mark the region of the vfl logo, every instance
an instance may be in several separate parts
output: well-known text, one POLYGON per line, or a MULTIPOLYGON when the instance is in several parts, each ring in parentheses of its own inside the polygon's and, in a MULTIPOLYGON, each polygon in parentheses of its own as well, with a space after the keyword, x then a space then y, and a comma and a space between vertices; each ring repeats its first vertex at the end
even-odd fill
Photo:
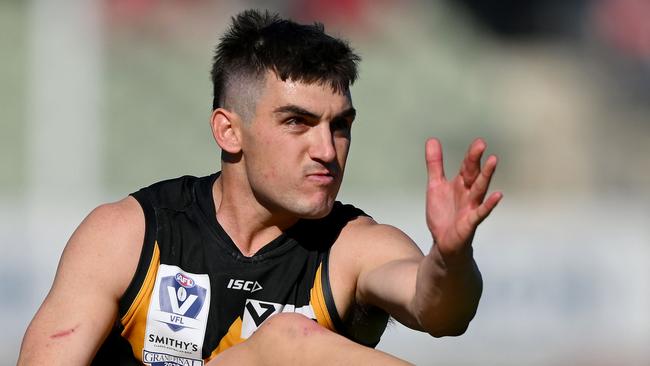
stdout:
POLYGON ((275 303, 259 301, 257 300, 247 299, 244 308, 242 320, 242 324, 240 337, 243 339, 247 339, 260 327, 262 323, 272 315, 281 312, 283 305, 275 303))
POLYGON ((244 307, 240 337, 244 339, 248 338, 270 317, 275 314, 283 312, 292 312, 302 314, 311 319, 316 319, 313 309, 309 304, 303 306, 297 307, 291 304, 280 304, 278 303, 247 299, 244 307))
POLYGON ((164 322, 168 325, 170 329, 176 332, 184 328, 194 328, 197 317, 205 301, 207 290, 200 286, 196 285, 195 281, 190 277, 179 272, 174 276, 161 277, 159 293, 160 310, 169 314, 169 318, 164 322))
POLYGON ((230 279, 230 280, 227 286, 228 289, 241 290, 248 291, 252 293, 262 289, 262 286, 256 281, 250 281, 238 280, 230 279))
POLYGON ((258 301, 252 300, 248 300, 245 305, 246 313, 250 316, 254 323, 257 328, 267 319, 272 315, 280 310, 280 308, 275 306, 280 304, 269 303, 258 301))

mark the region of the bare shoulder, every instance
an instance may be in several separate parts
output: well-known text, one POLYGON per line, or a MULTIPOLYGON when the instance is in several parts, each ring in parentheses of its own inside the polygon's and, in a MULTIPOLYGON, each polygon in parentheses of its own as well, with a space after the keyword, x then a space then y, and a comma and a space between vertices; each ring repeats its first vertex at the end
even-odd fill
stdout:
POLYGON ((421 258, 423 254, 419 248, 408 235, 399 229, 391 225, 378 223, 373 219, 365 216, 360 216, 347 224, 341 232, 335 244, 336 249, 346 253, 352 259, 358 261, 360 266, 379 264, 386 261, 415 258, 421 258))
POLYGON ((128 285, 135 271, 144 239, 145 225, 144 214, 139 204, 134 198, 130 196, 116 202, 103 204, 94 209, 82 222, 73 234, 66 246, 61 261, 57 275, 57 280, 66 266, 75 273, 77 269, 92 277, 110 274, 111 282, 105 284, 107 289, 119 298, 128 285))
POLYGON ((341 317, 345 319, 353 305, 359 301, 358 290, 359 280, 363 273, 368 273, 388 263, 396 261, 419 261, 423 255, 418 246, 403 232, 394 226, 378 223, 370 217, 360 216, 349 222, 345 226, 331 249, 329 264, 330 269, 329 274, 332 290, 337 309, 341 317))
POLYGON ((18 361, 18 365, 47 364, 88 364, 113 325, 118 314, 118 301, 128 286, 135 272, 144 240, 145 224, 144 214, 138 202, 131 196, 120 201, 101 205, 93 210, 82 222, 70 238, 62 254, 52 288, 26 331, 18 361))

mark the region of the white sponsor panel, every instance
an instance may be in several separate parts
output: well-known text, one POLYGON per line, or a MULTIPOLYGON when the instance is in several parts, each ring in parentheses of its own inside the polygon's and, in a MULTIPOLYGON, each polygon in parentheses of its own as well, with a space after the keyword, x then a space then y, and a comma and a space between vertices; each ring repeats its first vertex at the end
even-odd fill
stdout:
POLYGON ((159 267, 148 312, 143 352, 143 362, 152 366, 175 365, 203 365, 202 356, 202 351, 208 316, 210 301, 210 285, 208 275, 185 272, 179 267, 162 263, 159 267))

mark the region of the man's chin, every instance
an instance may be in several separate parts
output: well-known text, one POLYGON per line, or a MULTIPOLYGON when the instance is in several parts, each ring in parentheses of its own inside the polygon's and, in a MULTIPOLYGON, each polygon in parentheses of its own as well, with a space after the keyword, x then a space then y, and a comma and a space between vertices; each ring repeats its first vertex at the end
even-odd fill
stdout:
POLYGON ((333 207, 334 200, 331 200, 331 202, 329 201, 307 208, 306 208, 300 213, 300 217, 304 219, 319 219, 327 216, 331 211, 333 207))

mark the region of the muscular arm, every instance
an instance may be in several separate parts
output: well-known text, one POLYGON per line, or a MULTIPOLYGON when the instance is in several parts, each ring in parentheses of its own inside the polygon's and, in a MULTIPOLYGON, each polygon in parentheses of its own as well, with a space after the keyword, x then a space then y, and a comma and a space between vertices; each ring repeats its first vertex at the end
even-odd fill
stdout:
POLYGON ((119 299, 129 285, 135 270, 144 238, 144 216, 138 203, 131 196, 118 202, 99 206, 88 215, 73 234, 66 246, 60 261, 52 288, 27 329, 21 348, 18 365, 84 365, 89 363, 102 342, 109 332, 117 316, 119 299))
POLYGON ((472 242, 476 228, 489 214, 501 198, 501 193, 495 193, 485 198, 491 177, 496 167, 497 159, 493 156, 489 157, 481 169, 480 158, 487 145, 481 140, 475 140, 470 147, 457 177, 448 181, 444 176, 441 147, 437 140, 427 140, 426 156, 429 179, 427 189, 426 213, 428 226, 433 238, 434 243, 428 255, 417 254, 414 242, 398 230, 389 226, 369 223, 364 227, 352 228, 351 240, 372 244, 373 255, 362 257, 356 287, 356 302, 376 305, 387 311, 400 322, 414 329, 423 330, 434 336, 457 335, 462 334, 475 314, 482 290, 482 278, 473 257, 472 242))
POLYGON ((427 332, 434 336, 457 335, 462 334, 473 317, 475 313, 481 293, 482 285, 480 274, 473 260, 469 257, 466 262, 451 265, 443 261, 435 245, 425 257, 416 245, 401 231, 391 226, 369 223, 367 228, 358 228, 357 240, 372 244, 372 255, 366 255, 357 282, 355 298, 358 303, 372 304, 385 310, 401 323, 413 329, 427 332))

